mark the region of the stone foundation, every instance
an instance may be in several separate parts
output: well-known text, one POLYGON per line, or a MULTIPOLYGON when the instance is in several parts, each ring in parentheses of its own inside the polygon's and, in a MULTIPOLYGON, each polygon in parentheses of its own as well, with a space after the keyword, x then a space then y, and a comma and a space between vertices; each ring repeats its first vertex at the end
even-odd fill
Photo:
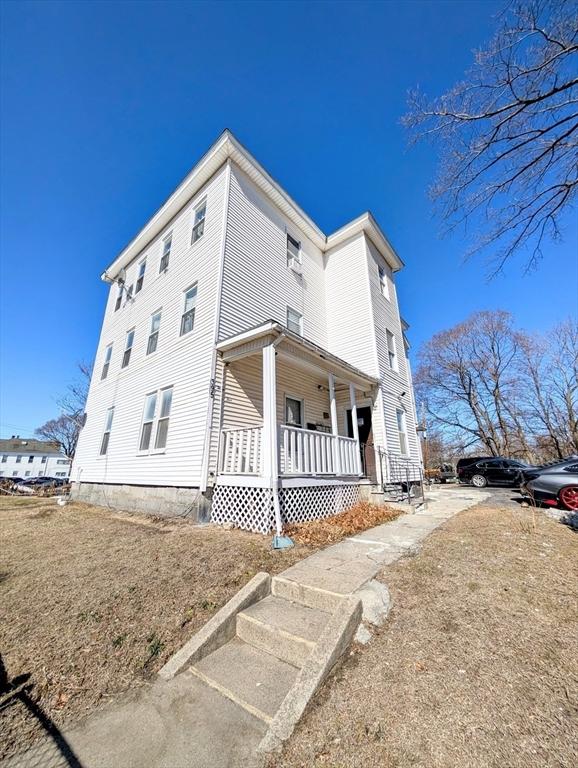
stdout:
POLYGON ((99 506, 163 517, 178 517, 190 519, 194 522, 208 522, 210 518, 211 500, 211 490, 204 494, 197 488, 168 487, 164 486, 146 486, 79 482, 72 482, 71 498, 99 506))

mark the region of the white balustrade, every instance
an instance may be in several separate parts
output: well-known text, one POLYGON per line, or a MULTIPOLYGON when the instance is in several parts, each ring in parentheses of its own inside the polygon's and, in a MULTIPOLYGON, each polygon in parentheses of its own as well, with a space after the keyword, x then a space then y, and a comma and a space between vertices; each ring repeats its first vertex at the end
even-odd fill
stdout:
POLYGON ((260 475, 262 470, 262 427, 253 427, 251 428, 244 428, 226 429, 222 431, 222 436, 220 470, 222 474, 260 475))
POLYGON ((279 436, 280 472, 283 475, 357 475, 359 471, 358 449, 356 441, 352 438, 337 436, 325 432, 305 429, 284 425, 279 425, 279 436))

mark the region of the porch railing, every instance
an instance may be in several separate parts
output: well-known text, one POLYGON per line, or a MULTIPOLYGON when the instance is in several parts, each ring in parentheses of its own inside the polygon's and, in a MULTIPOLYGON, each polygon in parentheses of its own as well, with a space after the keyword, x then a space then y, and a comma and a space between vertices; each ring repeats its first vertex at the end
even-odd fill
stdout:
POLYGON ((220 465, 220 471, 224 474, 260 475, 262 471, 262 427, 257 427, 226 429, 222 431, 222 445, 220 465))
POLYGON ((357 475, 359 471, 357 445, 355 439, 339 436, 335 436, 329 433, 284 425, 279 426, 279 453, 280 473, 284 475, 296 474, 313 475, 334 475, 338 474, 357 475))

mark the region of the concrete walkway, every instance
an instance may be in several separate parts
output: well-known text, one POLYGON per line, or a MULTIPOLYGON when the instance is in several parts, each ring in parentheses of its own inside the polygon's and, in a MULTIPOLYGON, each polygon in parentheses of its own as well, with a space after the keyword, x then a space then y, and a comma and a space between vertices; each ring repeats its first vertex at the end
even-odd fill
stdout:
MULTIPOLYGON (((267 728, 263 722, 197 678, 188 670, 168 682, 162 681, 120 697, 115 703, 87 718, 73 729, 57 737, 60 747, 48 740, 6 762, 2 768, 65 768, 221 768, 253 768, 261 763, 255 751, 267 728)), ((428 491, 426 507, 412 514, 403 514, 393 522, 381 525, 318 552, 281 573, 275 580, 286 583, 289 589, 313 590, 326 599, 358 593, 364 605, 364 619, 378 624, 388 589, 373 580, 382 567, 416 551, 423 540, 447 519, 483 500, 488 495, 465 488, 446 493, 443 489, 428 491)))

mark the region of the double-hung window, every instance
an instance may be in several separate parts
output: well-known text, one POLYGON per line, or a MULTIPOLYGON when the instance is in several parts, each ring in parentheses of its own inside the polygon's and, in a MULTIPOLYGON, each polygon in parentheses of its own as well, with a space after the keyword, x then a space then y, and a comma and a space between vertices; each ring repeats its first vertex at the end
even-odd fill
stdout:
POLYGON ((195 311, 197 295, 197 284, 195 284, 184 292, 184 306, 181 320, 180 335, 182 336, 193 330, 194 325, 195 311))
POLYGON ((407 456, 409 452, 408 449, 408 445, 406 423, 406 415, 404 411, 400 409, 396 409, 396 413, 400 452, 402 455, 407 456))
POLYGON ((301 246, 300 242, 287 233, 286 238, 287 261, 288 265, 293 260, 300 264, 301 264, 302 260, 301 251, 301 246))
POLYGON ((118 287, 118 291, 116 300, 115 305, 115 311, 117 311, 120 307, 121 306, 124 287, 124 284, 121 282, 119 282, 118 287))
POLYGON ((2 463, 7 463, 8 456, 6 455, 2 455, 2 463))
POLYGON ((123 355, 121 367, 123 368, 127 367, 130 361, 131 354, 134 341, 135 330, 131 328, 131 330, 127 332, 126 338, 125 349, 123 355))
POLYGON ((389 299, 389 293, 388 278, 386 269, 382 266, 378 266, 378 272, 379 276, 380 288, 381 292, 384 297, 389 299))
POLYGON ((46 455, 45 457, 44 455, 41 459, 41 463, 44 464, 46 463, 47 459, 46 455))
POLYGON ((398 364, 396 348, 395 338, 393 334, 388 330, 386 330, 387 344, 388 355, 389 363, 390 368, 395 371, 398 371, 398 364))
POLYGON ((135 296, 141 290, 143 286, 145 273, 146 269, 146 259, 140 262, 139 267, 135 290, 135 296))
POLYGON ((112 353, 112 349, 113 345, 111 343, 106 347, 104 361, 101 376, 101 380, 106 379, 109 370, 112 353))
POLYGON ((139 445, 139 452, 159 451, 166 449, 173 390, 172 386, 146 395, 139 445))
POLYGON ((159 274, 167 270, 169 263, 172 241, 172 233, 163 239, 162 254, 159 269, 159 274))
POLYGON ((16 463, 21 463, 22 457, 21 455, 17 455, 16 458, 16 463))
POLYGON ((107 453, 109 444, 110 436, 114 413, 114 406, 108 409, 106 417, 105 426, 101 442, 100 451, 100 456, 105 456, 107 453))
POLYGON ((159 311, 152 315, 151 320, 150 333, 148 338, 146 355, 148 355, 156 351, 157 347, 160 327, 161 317, 161 312, 159 311))
POLYGON ((301 314, 295 310, 290 307, 287 307, 287 328, 291 331, 302 336, 303 332, 303 318, 301 314))
POLYGON ((133 284, 127 287, 125 304, 132 300, 133 292, 133 284))
POLYGON ((34 456, 32 455, 31 454, 28 458, 28 463, 33 463, 34 459, 34 456))
POLYGON ((206 201, 195 208, 191 243, 194 244, 204 235, 204 229, 206 213, 206 201))

